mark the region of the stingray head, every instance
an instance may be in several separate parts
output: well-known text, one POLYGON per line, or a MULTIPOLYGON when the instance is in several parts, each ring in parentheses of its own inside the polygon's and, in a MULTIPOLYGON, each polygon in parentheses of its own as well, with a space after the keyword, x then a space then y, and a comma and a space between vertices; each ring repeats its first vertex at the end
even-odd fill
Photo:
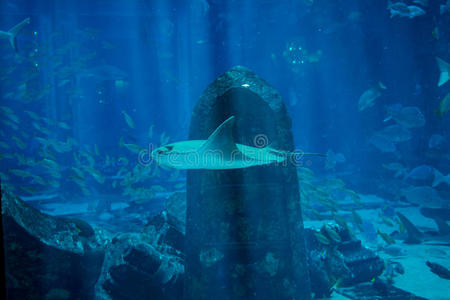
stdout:
POLYGON ((187 141, 183 142, 178 142, 162 146, 152 151, 151 155, 153 160, 154 160, 159 164, 168 167, 181 169, 185 169, 192 168, 192 164, 198 162, 198 149, 204 141, 187 141))

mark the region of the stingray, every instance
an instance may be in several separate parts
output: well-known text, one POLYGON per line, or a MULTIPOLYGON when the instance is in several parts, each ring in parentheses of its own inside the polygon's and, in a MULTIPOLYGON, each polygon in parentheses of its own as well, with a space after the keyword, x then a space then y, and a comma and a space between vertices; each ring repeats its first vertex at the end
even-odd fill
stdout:
POLYGON ((266 165, 278 163, 285 163, 291 160, 294 162, 300 157, 306 155, 325 156, 324 154, 316 153, 290 152, 277 150, 268 146, 259 148, 235 143, 232 134, 235 117, 232 116, 226 120, 211 134, 207 140, 192 140, 177 142, 160 147, 152 151, 151 155, 154 160, 159 164, 166 167, 178 169, 210 169, 214 170, 235 169, 266 165))

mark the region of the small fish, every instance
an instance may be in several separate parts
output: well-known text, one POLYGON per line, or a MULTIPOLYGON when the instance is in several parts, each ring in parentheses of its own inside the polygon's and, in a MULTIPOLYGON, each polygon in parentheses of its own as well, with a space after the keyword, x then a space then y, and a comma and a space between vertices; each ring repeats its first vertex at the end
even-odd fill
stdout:
POLYGON ((436 40, 439 40, 440 38, 440 32, 438 27, 436 27, 438 26, 434 27, 431 33, 433 38, 436 40))
POLYGON ((316 176, 312 170, 308 168, 304 167, 298 167, 297 169, 298 177, 300 181, 309 181, 313 180, 316 176))
POLYGON ((450 93, 448 93, 442 100, 440 104, 439 108, 436 112, 437 116, 441 119, 442 119, 444 115, 448 113, 450 110, 450 93))
POLYGON ((46 181, 41 177, 37 175, 33 175, 32 177, 34 182, 36 182, 36 183, 41 185, 44 186, 46 185, 46 181))
POLYGON ((411 19, 420 16, 424 15, 426 12, 421 8, 417 6, 413 5, 408 5, 402 2, 395 2, 393 3, 389 1, 387 8, 388 9, 390 13, 390 17, 392 18, 396 16, 405 17, 407 17, 411 19))
POLYGON ((390 220, 391 219, 387 217, 380 214, 379 215, 380 220, 381 218, 382 223, 383 223, 390 227, 394 227, 394 223, 390 220))
POLYGON ((153 123, 149 128, 148 133, 148 138, 152 139, 151 138, 153 137, 153 133, 154 125, 153 123))
POLYGON ((388 126, 377 132, 375 134, 386 139, 386 140, 390 141, 394 143, 404 142, 409 140, 413 137, 412 136, 411 132, 406 128, 400 125, 397 124, 388 126))
POLYGON ((415 106, 403 107, 397 104, 396 109, 388 109, 388 116, 384 121, 391 119, 395 120, 399 124, 406 128, 414 128, 423 127, 425 124, 425 118, 423 114, 419 108, 415 106))
POLYGON ((103 184, 105 181, 105 177, 97 170, 92 167, 86 167, 85 169, 99 184, 103 184))
POLYGON ((399 218, 396 218, 394 219, 398 226, 399 230, 399 231, 402 235, 406 234, 406 230, 405 225, 401 222, 399 218))
POLYGON ((319 232, 314 232, 314 234, 318 241, 322 244, 326 245, 330 245, 331 242, 330 241, 326 236, 319 232))
POLYGON ((75 174, 71 174, 70 176, 69 174, 69 179, 70 179, 76 184, 80 187, 84 187, 86 186, 86 182, 84 177, 81 177, 75 174))
POLYGON ((64 153, 69 152, 72 150, 72 146, 70 142, 71 141, 63 142, 54 140, 50 140, 49 143, 50 146, 58 153, 64 153))
POLYGON ((75 167, 71 167, 71 169, 76 175, 82 179, 84 178, 84 172, 80 169, 75 167))
POLYGON ((8 172, 18 177, 24 178, 29 177, 33 177, 33 174, 28 171, 23 170, 19 169, 9 169, 8 172))
POLYGON ((87 197, 91 195, 91 192, 85 187, 80 187, 81 190, 83 195, 87 197))
POLYGON ((141 147, 135 144, 123 144, 123 146, 127 148, 127 149, 133 153, 134 153, 138 154, 142 149, 141 147))
POLYGON ((88 164, 89 167, 93 167, 95 164, 95 160, 89 153, 82 151, 80 151, 80 156, 84 157, 87 160, 88 164))
POLYGON ((161 146, 163 146, 167 144, 169 142, 170 138, 168 135, 167 137, 165 132, 163 132, 160 137, 160 142, 161 146))
POLYGON ((401 163, 395 162, 391 162, 393 163, 387 163, 382 165, 383 167, 384 168, 391 171, 394 171, 395 173, 394 177, 398 177, 406 175, 406 173, 408 170, 408 168, 404 167, 401 163))
POLYGON ((9 176, 2 172, 0 172, 0 180, 2 181, 2 185, 5 181, 8 181, 9 180, 9 176))
POLYGON ((414 5, 410 5, 408 6, 409 12, 409 16, 408 16, 410 19, 420 16, 427 14, 425 13, 427 12, 418 6, 414 5))
POLYGON ((377 234, 389 245, 395 244, 395 239, 389 235, 378 230, 377 229, 377 234))
POLYGON ((438 82, 438 86, 441 86, 450 80, 450 64, 438 57, 436 57, 436 60, 439 68, 440 74, 439 80, 438 82))
POLYGON ((63 122, 58 122, 57 124, 60 128, 68 130, 72 128, 67 124, 63 122))
POLYGON ((29 194, 33 194, 36 193, 36 189, 34 187, 30 186, 20 186, 20 189, 24 191, 29 194))
POLYGON ((395 152, 397 149, 395 144, 387 138, 375 133, 375 134, 371 136, 368 142, 374 146, 379 150, 382 152, 395 152))
POLYGON ((183 182, 181 182, 174 185, 175 189, 184 189, 185 187, 185 183, 183 182))
POLYGON ((94 144, 94 152, 96 156, 99 156, 100 154, 99 148, 97 144, 94 144))
POLYGON ((37 130, 41 132, 45 135, 49 136, 51 135, 51 131, 48 129, 42 126, 36 122, 32 122, 32 126, 37 130))
POLYGON ((359 111, 362 111, 375 105, 375 100, 381 96, 381 91, 387 88, 380 82, 379 81, 378 85, 367 90, 360 96, 358 103, 358 107, 359 111))
POLYGON ((434 168, 428 165, 421 165, 413 169, 406 175, 405 180, 407 179, 420 180, 427 180, 434 176, 434 168))
POLYGON ((10 146, 6 143, 2 141, 0 141, 0 147, 6 149, 10 149, 10 146))
POLYGON ((129 160, 127 158, 123 157, 119 157, 117 161, 121 166, 127 166, 129 162, 129 160))
POLYGON ((160 185, 152 185, 151 188, 152 191, 155 192, 161 193, 163 192, 167 192, 167 189, 160 185))
POLYGON ((45 158, 39 162, 39 164, 46 168, 50 169, 51 170, 59 170, 59 165, 54 161, 50 159, 46 158, 45 158))
POLYGON ((132 118, 123 110, 120 112, 122 113, 127 124, 130 128, 135 129, 135 124, 132 118))
POLYGON ((12 136, 11 139, 14 140, 14 141, 19 149, 24 150, 26 148, 26 144, 19 138, 15 136, 12 136))
POLYGON ((20 122, 20 120, 18 116, 13 113, 9 114, 7 114, 6 117, 7 117, 12 121, 17 124, 21 123, 20 122))
POLYGON ((344 189, 344 190, 346 193, 348 197, 356 203, 360 205, 362 204, 361 199, 361 198, 358 193, 350 189, 344 189))
POLYGON ((15 131, 16 131, 20 128, 17 126, 18 125, 14 123, 9 120, 7 120, 3 118, 2 118, 1 122, 15 131))

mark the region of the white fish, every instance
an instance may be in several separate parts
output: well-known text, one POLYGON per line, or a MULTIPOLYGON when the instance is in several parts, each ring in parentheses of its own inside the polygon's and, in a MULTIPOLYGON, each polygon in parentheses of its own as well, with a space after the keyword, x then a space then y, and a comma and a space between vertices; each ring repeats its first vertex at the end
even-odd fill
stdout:
POLYGON ((412 18, 420 16, 425 14, 426 12, 421 8, 417 6, 413 5, 408 5, 402 2, 395 2, 393 3, 389 1, 387 8, 390 12, 390 17, 392 18, 396 16, 412 18))
POLYGON ((410 140, 412 137, 412 135, 410 131, 402 126, 397 124, 393 125, 390 125, 375 133, 375 135, 378 135, 394 143, 403 142, 410 140))
POLYGON ((381 92, 386 89, 386 87, 382 82, 378 82, 378 85, 368 89, 360 96, 358 103, 358 107, 359 111, 362 111, 373 106, 375 104, 375 100, 381 96, 381 92))
POLYGON ((388 111, 388 117, 383 121, 386 121, 392 118, 399 124, 406 128, 415 128, 422 127, 426 124, 425 118, 423 114, 419 108, 415 106, 410 106, 406 107, 402 107, 398 109, 392 109, 388 111))
POLYGON ((382 164, 383 167, 388 170, 396 172, 395 173, 394 177, 406 176, 408 169, 405 167, 400 163, 396 162, 394 162, 390 163, 382 164))
POLYGON ((438 57, 436 57, 436 61, 437 61, 440 72, 439 83, 438 81, 438 86, 441 86, 450 80, 450 64, 446 62, 442 59, 438 57))
POLYGON ((8 31, 0 31, 0 39, 8 39, 13 49, 17 52, 17 43, 16 38, 18 34, 23 28, 25 25, 30 24, 30 18, 27 18, 12 28, 8 31))
POLYGON ((376 99, 381 96, 381 92, 378 88, 374 87, 367 90, 360 96, 358 103, 358 107, 359 111, 362 111, 373 106, 376 99))
POLYGON ((373 145, 378 149, 383 152, 394 152, 397 150, 395 144, 391 141, 380 135, 376 133, 369 139, 369 141, 368 142, 373 145))

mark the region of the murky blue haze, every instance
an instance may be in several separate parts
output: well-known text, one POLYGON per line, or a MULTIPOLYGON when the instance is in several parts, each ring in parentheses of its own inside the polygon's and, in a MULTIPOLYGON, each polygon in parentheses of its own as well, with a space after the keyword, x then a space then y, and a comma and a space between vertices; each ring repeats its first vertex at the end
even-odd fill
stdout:
MULTIPOLYGON (((303 157, 298 168, 305 226, 320 228, 321 224, 346 213, 351 216, 348 223, 367 246, 380 252, 391 243, 382 237, 384 233, 403 243, 394 233, 402 230, 396 212, 400 211, 422 230, 437 230, 436 215, 424 216, 418 211, 422 208, 448 209, 450 205, 450 83, 446 82, 450 67, 450 3, 445 1, 389 1, 357 0, 239 1, 201 0, 183 1, 151 0, 82 1, 59 0, 49 1, 0 0, 0 79, 0 176, 3 187, 45 213, 56 216, 76 217, 113 231, 136 231, 164 209, 166 199, 176 192, 185 192, 186 171, 157 166, 148 153, 164 144, 187 140, 192 109, 204 89, 218 77, 237 65, 246 67, 264 79, 281 94, 292 121, 292 131, 296 150, 327 154, 327 157, 303 157), (25 20, 12 45, 6 31, 25 20), (312 177, 300 175, 311 170, 312 177)), ((431 273, 422 262, 434 285, 448 287, 448 281, 431 273)), ((448 247, 441 247, 445 257, 436 258, 448 268, 448 247)), ((425 297, 437 299, 431 291, 425 297)))

